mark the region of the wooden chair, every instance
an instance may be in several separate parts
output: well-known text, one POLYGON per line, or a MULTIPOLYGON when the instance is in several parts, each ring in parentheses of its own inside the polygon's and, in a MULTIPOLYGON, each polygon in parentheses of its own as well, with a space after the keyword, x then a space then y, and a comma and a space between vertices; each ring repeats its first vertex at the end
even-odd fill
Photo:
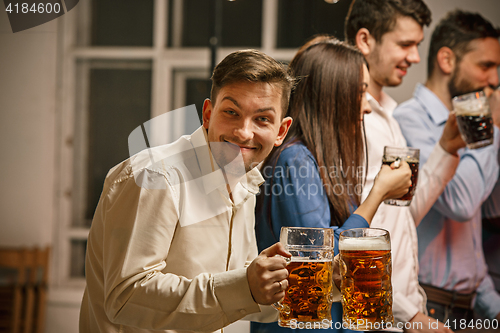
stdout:
POLYGON ((24 248, 0 248, 0 332, 19 333, 39 333, 43 332, 45 322, 46 296, 50 247, 43 250, 36 248, 32 249, 24 248))

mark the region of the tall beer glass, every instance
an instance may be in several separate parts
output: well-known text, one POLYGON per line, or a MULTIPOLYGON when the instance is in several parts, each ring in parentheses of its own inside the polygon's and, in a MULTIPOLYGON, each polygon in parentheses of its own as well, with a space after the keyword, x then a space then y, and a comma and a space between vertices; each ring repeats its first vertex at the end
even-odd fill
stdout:
POLYGON ((344 325, 354 330, 379 330, 383 328, 392 327, 393 319, 392 307, 391 264, 391 252, 389 232, 383 229, 369 228, 359 228, 343 231, 340 235, 339 243, 340 259, 340 271, 342 276, 341 289, 341 298, 343 309, 343 317, 344 325))
POLYGON ((282 227, 279 240, 292 255, 287 266, 288 274, 288 287, 285 292, 285 297, 274 305, 279 311, 278 326, 296 328, 322 328, 322 324, 331 322, 331 307, 333 295, 333 282, 332 278, 333 270, 333 230, 328 228, 282 227))
POLYGON ((452 101, 458 124, 461 135, 466 144, 469 149, 477 149, 489 145, 493 143, 493 122, 487 98, 483 91, 475 92, 455 97, 452 101))
POLYGON ((397 160, 406 161, 409 165, 412 173, 411 178, 412 183, 407 193, 401 197, 396 199, 392 199, 384 200, 385 204, 400 206, 409 206, 411 202, 416 189, 418 179, 419 163, 419 149, 415 148, 405 147, 394 147, 384 146, 384 152, 383 159, 382 163, 386 165, 390 165, 397 160))

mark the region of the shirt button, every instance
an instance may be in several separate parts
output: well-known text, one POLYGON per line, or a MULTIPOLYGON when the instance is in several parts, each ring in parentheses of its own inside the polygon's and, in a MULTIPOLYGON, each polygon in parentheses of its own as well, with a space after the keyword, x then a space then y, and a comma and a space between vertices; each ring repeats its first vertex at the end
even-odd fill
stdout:
POLYGON ((242 309, 238 311, 242 314, 246 314, 246 310, 242 309))

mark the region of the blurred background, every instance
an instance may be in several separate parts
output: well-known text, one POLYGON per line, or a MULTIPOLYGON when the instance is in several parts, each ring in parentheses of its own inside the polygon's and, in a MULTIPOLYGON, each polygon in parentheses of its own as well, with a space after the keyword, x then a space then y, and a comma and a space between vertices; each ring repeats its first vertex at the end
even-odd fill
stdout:
MULTIPOLYGON (((256 48, 283 62, 289 62, 300 45, 316 33, 330 33, 343 40, 344 19, 352 0, 341 0, 337 3, 321 0, 235 0, 81 0, 76 8, 56 20, 22 32, 12 33, 6 12, 0 11, 0 147, 2 166, 0 176, 0 247, 51 247, 48 296, 44 328, 49 333, 78 333, 79 308, 84 287, 84 260, 87 235, 106 173, 113 166, 128 157, 128 135, 145 121, 183 106, 195 104, 200 113, 203 100, 209 96, 212 58, 217 62, 232 51, 247 48, 256 48)), ((425 81, 426 60, 430 30, 447 11, 457 8, 478 12, 500 27, 500 0, 426 0, 434 18, 432 26, 425 29, 425 39, 420 47, 421 63, 412 67, 401 86, 385 90, 400 103, 410 98, 416 83, 425 81)), ((195 117, 186 117, 180 112, 169 124, 172 140, 200 121, 195 117)), ((248 332, 248 323, 236 323, 227 332, 248 332)))

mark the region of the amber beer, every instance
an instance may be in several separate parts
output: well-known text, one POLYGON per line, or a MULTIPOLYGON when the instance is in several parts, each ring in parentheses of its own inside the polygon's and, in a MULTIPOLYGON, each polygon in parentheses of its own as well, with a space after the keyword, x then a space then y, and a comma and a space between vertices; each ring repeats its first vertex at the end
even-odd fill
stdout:
POLYGON ((340 268, 342 278, 341 289, 343 312, 343 320, 351 330, 378 330, 392 326, 393 319, 392 306, 391 265, 391 255, 389 234, 386 230, 372 228, 370 229, 353 229, 344 231, 340 237, 339 246, 341 263, 340 268))
POLYGON ((282 227, 279 240, 292 255, 287 266, 288 273, 288 285, 283 299, 273 305, 279 312, 278 326, 293 328, 301 327, 306 328, 322 328, 324 322, 331 323, 331 307, 333 299, 333 229, 327 228, 282 227))
POLYGON ((279 313, 279 320, 282 326, 291 327, 290 322, 294 319, 298 322, 323 322, 323 320, 331 321, 331 312, 332 274, 333 263, 330 259, 325 261, 293 261, 288 264, 287 269, 289 272, 288 282, 289 286, 286 290, 284 299, 280 302, 288 311, 279 313))

